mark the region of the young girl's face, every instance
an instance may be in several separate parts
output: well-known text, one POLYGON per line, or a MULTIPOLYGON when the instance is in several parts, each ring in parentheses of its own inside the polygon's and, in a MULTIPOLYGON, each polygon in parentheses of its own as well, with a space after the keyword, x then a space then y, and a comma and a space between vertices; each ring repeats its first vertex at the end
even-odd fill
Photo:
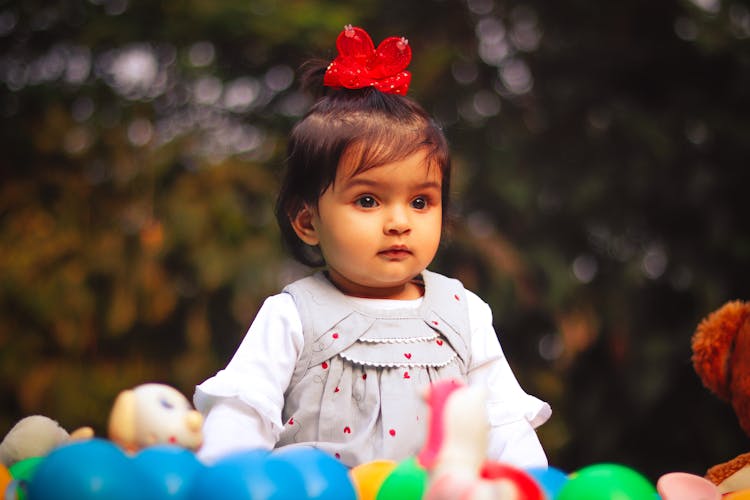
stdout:
POLYGON ((328 267, 329 277, 338 288, 348 295, 364 297, 403 299, 417 298, 422 295, 422 289, 411 282, 433 260, 440 242, 442 223, 442 176, 439 166, 428 164, 425 152, 420 150, 405 159, 371 168, 362 172, 354 173, 358 165, 344 156, 340 162, 334 183, 320 196, 317 207, 306 206, 292 222, 298 235, 306 244, 319 245, 328 267))

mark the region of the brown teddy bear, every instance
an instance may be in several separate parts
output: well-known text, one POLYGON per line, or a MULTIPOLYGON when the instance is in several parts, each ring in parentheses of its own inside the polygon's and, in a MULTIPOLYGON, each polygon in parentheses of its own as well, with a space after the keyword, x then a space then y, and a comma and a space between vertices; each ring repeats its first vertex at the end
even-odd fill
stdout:
MULTIPOLYGON (((750 436, 750 302, 733 301, 725 304, 702 320, 692 338, 692 359, 695 370, 706 387, 721 399, 731 404, 744 432, 750 436)), ((750 489, 750 452, 742 454, 727 462, 713 466, 707 471, 706 478, 716 484, 722 494, 741 490, 750 489)))

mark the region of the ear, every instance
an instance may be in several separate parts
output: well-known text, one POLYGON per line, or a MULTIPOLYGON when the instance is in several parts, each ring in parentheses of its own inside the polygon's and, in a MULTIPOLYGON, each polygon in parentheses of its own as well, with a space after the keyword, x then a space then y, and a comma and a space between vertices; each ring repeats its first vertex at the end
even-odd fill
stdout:
POLYGON ((88 426, 84 426, 86 427, 81 427, 77 429, 70 433, 70 441, 80 441, 90 439, 94 437, 94 429, 88 426))
POLYGON ((296 214, 290 216, 290 224, 299 238, 308 245, 313 246, 318 245, 319 239, 314 222, 315 211, 307 204, 305 204, 296 214))
POLYGON ((110 439, 128 450, 135 445, 136 436, 135 409, 136 403, 135 398, 135 394, 133 390, 126 390, 119 393, 115 401, 110 414, 108 425, 108 434, 110 439))

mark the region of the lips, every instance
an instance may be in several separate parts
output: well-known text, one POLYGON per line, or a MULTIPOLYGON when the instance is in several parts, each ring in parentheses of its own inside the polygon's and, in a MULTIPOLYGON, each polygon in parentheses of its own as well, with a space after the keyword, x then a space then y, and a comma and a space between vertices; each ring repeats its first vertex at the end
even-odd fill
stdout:
POLYGON ((410 256, 412 253, 406 245, 395 245, 380 251, 378 254, 388 258, 397 259, 404 258, 410 256))

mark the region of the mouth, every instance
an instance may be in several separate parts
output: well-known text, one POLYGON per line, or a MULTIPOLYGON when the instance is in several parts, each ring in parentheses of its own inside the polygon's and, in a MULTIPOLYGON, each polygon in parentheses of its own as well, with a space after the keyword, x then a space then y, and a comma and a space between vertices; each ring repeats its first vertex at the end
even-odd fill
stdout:
POLYGON ((403 259, 413 254, 406 245, 395 245, 380 251, 379 254, 380 255, 390 259, 403 259))

